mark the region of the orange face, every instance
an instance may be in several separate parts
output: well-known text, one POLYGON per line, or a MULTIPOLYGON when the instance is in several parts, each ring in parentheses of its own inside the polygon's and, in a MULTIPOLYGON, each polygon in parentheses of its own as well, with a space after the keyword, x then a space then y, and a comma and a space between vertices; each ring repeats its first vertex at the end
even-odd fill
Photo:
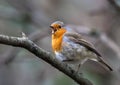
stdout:
POLYGON ((60 51, 62 42, 63 36, 66 31, 66 29, 65 29, 61 26, 62 25, 56 22, 52 23, 54 24, 50 24, 52 25, 50 26, 52 30, 52 47, 54 51, 60 51))
POLYGON ((52 28, 52 34, 53 34, 60 29, 61 29, 61 25, 57 24, 51 24, 50 28, 52 28))
POLYGON ((63 35, 66 31, 66 29, 61 26, 61 24, 53 22, 55 23, 51 24, 50 28, 52 29, 52 36, 55 38, 62 37, 63 35))

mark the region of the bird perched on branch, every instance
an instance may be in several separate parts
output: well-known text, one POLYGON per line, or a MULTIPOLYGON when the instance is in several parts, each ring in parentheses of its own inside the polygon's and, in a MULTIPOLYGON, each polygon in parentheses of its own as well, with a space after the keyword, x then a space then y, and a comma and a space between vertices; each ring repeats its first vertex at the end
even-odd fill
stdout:
POLYGON ((78 68, 77 72, 78 71, 81 65, 85 63, 88 59, 93 60, 100 63, 105 67, 109 69, 111 72, 112 70, 112 69, 103 59, 100 53, 96 50, 92 44, 83 39, 81 35, 77 33, 73 32, 68 32, 66 28, 62 26, 64 25, 63 22, 59 21, 57 21, 53 23, 50 26, 50 27, 52 30, 52 48, 55 54, 57 59, 63 62, 74 64, 78 64, 78 68))

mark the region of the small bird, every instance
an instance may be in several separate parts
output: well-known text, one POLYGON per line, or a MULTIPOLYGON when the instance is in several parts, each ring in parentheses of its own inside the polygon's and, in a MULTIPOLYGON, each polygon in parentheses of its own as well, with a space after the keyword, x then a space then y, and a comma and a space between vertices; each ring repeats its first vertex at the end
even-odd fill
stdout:
POLYGON ((77 64, 78 66, 77 72, 78 71, 81 65, 85 63, 88 59, 93 60, 100 63, 105 67, 109 69, 108 70, 112 71, 113 70, 103 59, 101 55, 95 48, 92 44, 83 39, 81 35, 80 34, 75 32, 71 32, 67 31, 67 30, 64 26, 63 28, 64 23, 60 21, 56 21, 50 25, 50 27, 52 30, 52 48, 54 52, 57 59, 63 62, 69 63, 72 64, 77 64))

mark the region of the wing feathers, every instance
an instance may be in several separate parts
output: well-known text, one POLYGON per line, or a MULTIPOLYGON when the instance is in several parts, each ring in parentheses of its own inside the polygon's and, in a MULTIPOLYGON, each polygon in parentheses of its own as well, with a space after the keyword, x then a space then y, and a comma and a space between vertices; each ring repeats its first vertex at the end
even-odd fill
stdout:
POLYGON ((101 57, 101 54, 96 50, 92 44, 83 39, 82 38, 80 34, 76 33, 66 33, 65 36, 66 36, 72 41, 81 45, 85 47, 89 50, 96 54, 97 56, 101 57))
POLYGON ((97 56, 97 60, 101 63, 107 67, 108 67, 108 68, 111 72, 113 70, 107 63, 106 64, 102 58, 101 54, 98 52, 92 44, 83 39, 82 38, 80 34, 74 33, 65 33, 65 35, 63 36, 65 36, 70 40, 85 47, 89 50, 96 54, 97 56))

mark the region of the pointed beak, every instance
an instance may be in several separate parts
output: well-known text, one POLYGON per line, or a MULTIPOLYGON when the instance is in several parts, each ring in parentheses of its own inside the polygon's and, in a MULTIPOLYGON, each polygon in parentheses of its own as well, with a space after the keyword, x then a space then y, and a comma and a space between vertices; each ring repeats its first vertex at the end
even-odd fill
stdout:
POLYGON ((51 26, 50 27, 52 31, 52 33, 53 35, 56 31, 57 30, 53 28, 55 27, 51 26))

